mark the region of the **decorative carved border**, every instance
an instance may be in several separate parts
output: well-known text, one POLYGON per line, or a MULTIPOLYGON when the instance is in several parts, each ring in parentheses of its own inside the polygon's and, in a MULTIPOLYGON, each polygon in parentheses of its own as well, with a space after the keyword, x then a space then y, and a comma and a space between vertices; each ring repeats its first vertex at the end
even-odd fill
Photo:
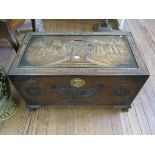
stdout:
POLYGON ((147 68, 143 60, 141 55, 136 46, 133 38, 131 33, 129 32, 125 32, 117 30, 113 30, 115 31, 107 32, 93 32, 87 33, 79 32, 75 32, 55 33, 45 33, 33 32, 27 33, 16 57, 12 65, 8 74, 11 75, 95 75, 99 76, 106 75, 149 75, 148 69, 147 68), (70 35, 74 36, 78 35, 85 36, 89 36, 89 35, 93 36, 100 35, 98 36, 107 35, 125 35, 127 38, 128 43, 129 41, 129 45, 131 49, 131 50, 136 61, 138 66, 138 68, 87 68, 89 67, 85 68, 19 68, 19 65, 29 41, 31 38, 31 36, 38 36, 36 35, 40 36, 44 35, 61 36, 66 36, 70 35))

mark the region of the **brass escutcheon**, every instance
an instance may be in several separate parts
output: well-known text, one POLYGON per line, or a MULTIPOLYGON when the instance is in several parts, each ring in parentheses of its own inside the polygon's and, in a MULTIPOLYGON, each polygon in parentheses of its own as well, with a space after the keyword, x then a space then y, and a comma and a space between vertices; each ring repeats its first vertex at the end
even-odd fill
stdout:
POLYGON ((84 86, 86 84, 85 80, 84 80, 80 78, 73 78, 70 82, 70 84, 71 86, 79 88, 84 86))

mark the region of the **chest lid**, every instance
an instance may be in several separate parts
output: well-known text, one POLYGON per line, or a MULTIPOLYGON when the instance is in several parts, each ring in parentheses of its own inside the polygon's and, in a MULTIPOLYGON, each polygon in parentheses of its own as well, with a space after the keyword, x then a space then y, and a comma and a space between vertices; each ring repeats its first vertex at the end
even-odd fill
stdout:
POLYGON ((117 70, 117 75, 120 70, 129 70, 128 73, 132 71, 132 72, 140 70, 141 65, 145 66, 140 59, 139 53, 134 44, 131 34, 126 32, 118 31, 111 31, 113 32, 83 33, 29 33, 27 34, 10 70, 9 74, 49 74, 53 75, 58 74, 92 74, 96 73, 100 75, 104 74, 110 70, 112 71, 117 70))

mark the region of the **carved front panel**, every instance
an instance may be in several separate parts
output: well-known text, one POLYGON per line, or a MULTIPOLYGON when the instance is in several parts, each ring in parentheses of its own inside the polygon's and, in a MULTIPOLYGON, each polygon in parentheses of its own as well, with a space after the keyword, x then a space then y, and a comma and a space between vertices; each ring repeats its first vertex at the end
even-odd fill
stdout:
POLYGON ((14 81, 14 84, 17 89, 22 96, 26 101, 30 101, 39 104, 60 104, 58 103, 67 104, 77 104, 75 103, 84 104, 104 104, 108 105, 129 104, 137 94, 139 89, 140 89, 143 84, 145 79, 137 77, 128 77, 124 76, 116 77, 118 76, 107 77, 79 76, 58 76, 54 77, 44 76, 38 76, 36 77, 25 77, 22 82, 22 80, 17 81, 19 80, 14 81), (81 79, 85 81, 85 85, 81 87, 76 87, 76 85, 72 85, 71 82, 74 79, 81 79))
POLYGON ((33 36, 30 41, 20 64, 20 67, 30 67, 34 66, 37 67, 55 67, 59 68, 80 67, 111 67, 136 68, 137 65, 133 56, 127 40, 126 36, 116 35, 118 36, 33 36))
POLYGON ((46 90, 39 87, 27 87, 26 90, 25 90, 28 95, 35 97, 42 96, 46 95, 46 90))

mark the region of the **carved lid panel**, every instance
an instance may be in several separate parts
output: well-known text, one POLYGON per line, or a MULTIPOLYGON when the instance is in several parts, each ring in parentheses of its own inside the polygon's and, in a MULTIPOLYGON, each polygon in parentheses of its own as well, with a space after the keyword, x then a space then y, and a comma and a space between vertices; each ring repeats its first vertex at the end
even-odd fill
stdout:
POLYGON ((19 68, 32 68, 30 67, 37 68, 64 68, 62 67, 69 68, 75 67, 82 68, 91 68, 89 67, 98 68, 102 67, 105 68, 137 68, 137 64, 133 55, 126 36, 124 35, 53 35, 55 36, 49 35, 32 35, 25 49, 25 51, 19 65, 19 68))

